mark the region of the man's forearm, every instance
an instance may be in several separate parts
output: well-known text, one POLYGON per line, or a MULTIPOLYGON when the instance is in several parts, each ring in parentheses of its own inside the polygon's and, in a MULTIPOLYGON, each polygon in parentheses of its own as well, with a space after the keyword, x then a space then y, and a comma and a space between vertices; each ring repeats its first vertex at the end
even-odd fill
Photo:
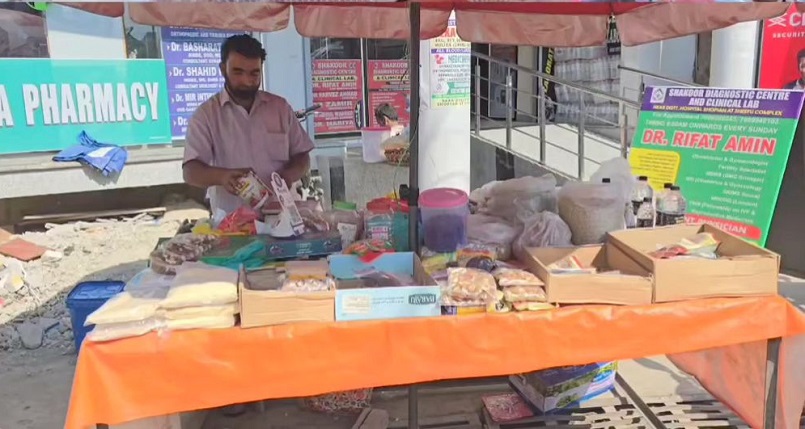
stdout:
POLYGON ((294 183, 302 179, 310 168, 310 160, 309 153, 303 153, 305 154, 294 155, 280 174, 289 186, 294 183))
POLYGON ((192 186, 204 189, 214 186, 222 185, 220 184, 218 179, 220 176, 220 169, 215 167, 210 166, 200 161, 193 160, 183 164, 183 178, 186 183, 192 186))

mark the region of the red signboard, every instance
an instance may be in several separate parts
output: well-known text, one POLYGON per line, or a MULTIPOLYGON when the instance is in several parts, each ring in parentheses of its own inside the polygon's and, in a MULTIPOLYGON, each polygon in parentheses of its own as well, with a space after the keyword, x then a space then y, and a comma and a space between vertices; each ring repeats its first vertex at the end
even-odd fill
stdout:
POLYGON ((765 20, 762 42, 762 51, 759 76, 759 87, 769 89, 805 89, 805 17, 793 4, 785 15, 765 20))
POLYGON ((316 134, 326 134, 352 132, 356 132, 354 116, 354 108, 357 102, 363 98, 363 82, 361 70, 361 60, 312 60, 313 71, 312 75, 313 85, 313 102, 323 106, 317 113, 314 120, 314 129, 316 134))
POLYGON ((410 88, 409 71, 409 65, 407 60, 369 60, 367 82, 369 93, 369 118, 371 126, 377 126, 374 111, 380 105, 387 103, 397 111, 400 123, 407 126, 409 119, 407 101, 410 88))

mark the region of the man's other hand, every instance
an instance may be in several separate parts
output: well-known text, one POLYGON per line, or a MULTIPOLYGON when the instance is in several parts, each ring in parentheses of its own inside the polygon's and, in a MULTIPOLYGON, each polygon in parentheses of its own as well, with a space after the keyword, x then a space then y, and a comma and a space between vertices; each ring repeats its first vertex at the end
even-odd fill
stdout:
POLYGON ((249 169, 221 169, 219 175, 218 182, 219 186, 223 186, 228 192, 234 195, 238 195, 237 191, 239 180, 244 177, 252 171, 249 169))

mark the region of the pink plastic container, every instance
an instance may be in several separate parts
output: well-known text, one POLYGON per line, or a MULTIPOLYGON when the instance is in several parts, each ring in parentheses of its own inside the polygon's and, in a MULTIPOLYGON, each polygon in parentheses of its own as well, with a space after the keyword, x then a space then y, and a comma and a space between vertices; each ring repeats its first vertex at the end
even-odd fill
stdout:
POLYGON ((424 245, 430 250, 442 253, 454 252, 467 242, 467 220, 469 215, 468 198, 467 193, 459 189, 447 188, 434 188, 421 193, 419 198, 424 232, 424 245))

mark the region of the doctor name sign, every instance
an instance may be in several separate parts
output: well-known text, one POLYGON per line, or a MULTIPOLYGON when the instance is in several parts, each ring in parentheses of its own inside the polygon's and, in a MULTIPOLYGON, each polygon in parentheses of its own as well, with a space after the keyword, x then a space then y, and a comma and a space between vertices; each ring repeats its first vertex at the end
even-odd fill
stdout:
POLYGON ((157 60, 56 60, 2 59, 0 63, 0 124, 0 154, 52 151, 57 151, 76 144, 76 138, 83 130, 99 141, 124 146, 170 143, 170 120, 164 62, 157 60))

